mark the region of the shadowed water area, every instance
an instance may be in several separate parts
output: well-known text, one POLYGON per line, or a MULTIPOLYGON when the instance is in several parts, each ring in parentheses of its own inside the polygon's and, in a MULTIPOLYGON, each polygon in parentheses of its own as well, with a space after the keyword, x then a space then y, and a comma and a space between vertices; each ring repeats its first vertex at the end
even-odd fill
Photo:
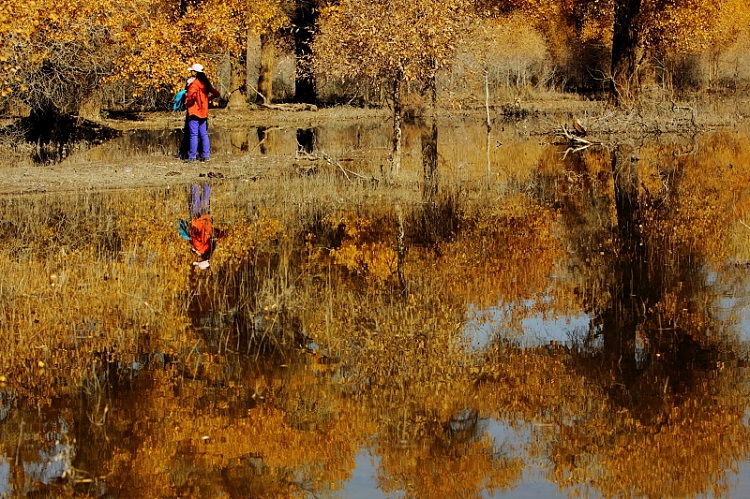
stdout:
MULTIPOLYGON (((605 144, 574 151, 553 136, 524 133, 524 124, 496 124, 488 134, 481 120, 441 120, 406 126, 402 171, 388 172, 389 122, 352 121, 314 126, 212 130, 213 148, 225 157, 252 158, 243 177, 200 179, 211 187, 211 216, 222 232, 208 270, 199 270, 176 222, 187 217, 190 181, 179 177, 167 187, 111 192, 48 193, 0 199, 0 219, 5 235, 0 263, 0 496, 123 497, 744 497, 750 494, 750 370, 750 140, 738 130, 605 138, 605 144)), ((172 155, 180 139, 173 131, 137 131, 72 155, 68 160, 87 161, 172 155)))

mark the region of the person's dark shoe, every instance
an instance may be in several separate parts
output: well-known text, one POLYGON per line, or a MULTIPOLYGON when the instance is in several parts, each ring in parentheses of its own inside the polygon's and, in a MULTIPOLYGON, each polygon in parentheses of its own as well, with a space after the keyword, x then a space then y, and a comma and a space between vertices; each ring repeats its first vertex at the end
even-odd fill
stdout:
POLYGON ((195 158, 188 158, 181 160, 186 163, 193 163, 197 161, 195 158))
POLYGON ((210 158, 200 158, 200 162, 210 162, 210 158))

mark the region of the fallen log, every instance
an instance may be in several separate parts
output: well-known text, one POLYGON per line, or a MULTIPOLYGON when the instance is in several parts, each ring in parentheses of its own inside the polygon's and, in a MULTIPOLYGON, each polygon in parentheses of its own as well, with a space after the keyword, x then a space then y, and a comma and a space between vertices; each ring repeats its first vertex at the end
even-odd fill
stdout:
POLYGON ((291 103, 269 104, 260 104, 260 107, 273 110, 292 111, 298 112, 299 111, 316 111, 318 110, 317 106, 313 104, 301 103, 291 103))

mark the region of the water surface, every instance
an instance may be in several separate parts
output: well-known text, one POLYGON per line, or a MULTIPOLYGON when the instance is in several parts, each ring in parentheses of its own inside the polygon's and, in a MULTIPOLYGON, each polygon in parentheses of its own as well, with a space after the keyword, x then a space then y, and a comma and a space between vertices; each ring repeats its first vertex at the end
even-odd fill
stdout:
MULTIPOLYGON (((230 155, 258 155, 318 166, 262 185, 207 179, 213 187, 212 212, 216 225, 226 230, 208 271, 197 271, 175 224, 186 213, 185 186, 111 194, 50 194, 6 199, 0 207, 4 227, 18 236, 2 244, 0 324, 8 337, 0 367, 0 493, 129 497, 743 497, 750 494, 747 358, 750 327, 749 142, 743 134, 726 131, 687 136, 632 138, 572 153, 552 136, 523 134, 523 125, 498 125, 488 136, 480 119, 439 121, 434 135, 415 125, 407 126, 403 169, 390 183, 344 176, 334 163, 365 178, 382 178, 390 145, 388 122, 351 122, 300 129, 212 130, 216 149, 230 155), (429 163, 425 147, 437 147, 437 163, 429 163)), ((177 140, 173 133, 140 131, 79 154, 89 157, 169 155, 177 140)))

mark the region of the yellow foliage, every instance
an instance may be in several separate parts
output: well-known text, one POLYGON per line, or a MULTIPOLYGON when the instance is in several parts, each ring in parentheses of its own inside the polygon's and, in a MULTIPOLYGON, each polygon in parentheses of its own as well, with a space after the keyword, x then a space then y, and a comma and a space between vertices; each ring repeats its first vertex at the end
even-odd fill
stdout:
POLYGON ((320 28, 315 41, 315 63, 321 74, 330 74, 335 76, 353 78, 359 75, 376 79, 402 78, 406 80, 415 80, 434 76, 437 70, 450 66, 457 45, 470 27, 470 5, 464 0, 453 0, 437 3, 426 0, 383 0, 367 2, 356 0, 344 0, 321 9, 320 28))
MULTIPOLYGON (((128 80, 132 82, 137 94, 148 89, 178 88, 184 85, 188 65, 199 58, 209 73, 215 74, 215 61, 210 54, 237 53, 245 48, 248 31, 264 32, 277 30, 288 21, 280 0, 271 0, 254 2, 207 0, 181 17, 176 4, 159 0, 143 0, 125 3, 108 0, 93 2, 82 0, 51 0, 47 2, 4 3, 0 8, 0 18, 8 21, 0 23, 0 37, 5 41, 0 48, 0 87, 24 95, 21 85, 30 83, 33 90, 40 91, 45 85, 38 73, 44 64, 61 73, 59 77, 64 81, 85 73, 90 79, 101 78, 105 82, 128 80)), ((91 81, 82 82, 85 92, 91 91, 91 81)))
POLYGON ((340 222, 344 228, 344 235, 340 247, 331 249, 330 253, 333 263, 340 265, 357 275, 361 275, 376 283, 383 283, 392 276, 396 269, 396 253, 391 244, 382 241, 384 234, 372 232, 371 220, 360 218, 349 220, 345 219, 340 222))

